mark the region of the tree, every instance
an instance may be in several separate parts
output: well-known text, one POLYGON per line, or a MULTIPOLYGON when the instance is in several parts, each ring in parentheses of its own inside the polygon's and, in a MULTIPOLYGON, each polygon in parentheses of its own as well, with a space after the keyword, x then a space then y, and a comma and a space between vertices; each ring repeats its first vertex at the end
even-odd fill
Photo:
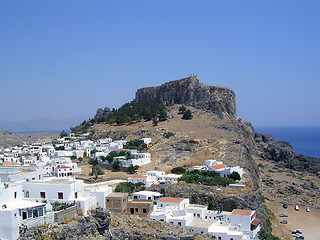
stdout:
POLYGON ((94 165, 93 167, 92 165, 92 173, 91 171, 90 176, 93 176, 94 175, 97 179, 98 175, 103 175, 104 173, 103 169, 98 165, 94 165))
POLYGON ((179 107, 178 111, 179 109, 179 114, 182 114, 186 111, 186 107, 184 106, 183 106, 179 107))
POLYGON ((236 181, 236 180, 240 180, 241 178, 239 173, 234 171, 228 176, 228 177, 236 181))
POLYGON ((94 166, 98 165, 98 160, 96 159, 90 158, 88 162, 89 164, 94 166))
POLYGON ((172 173, 176 174, 180 174, 185 173, 185 169, 181 167, 176 167, 172 169, 171 172, 172 173))
POLYGON ((193 117, 192 113, 190 109, 187 109, 183 114, 182 119, 187 120, 194 118, 193 117))
POLYGON ((121 183, 120 183, 116 186, 115 191, 116 192, 125 192, 129 193, 129 194, 133 192, 135 188, 135 184, 134 184, 130 182, 123 182, 121 183))
POLYGON ((128 168, 129 173, 132 174, 136 172, 137 169, 138 171, 139 166, 138 165, 132 166, 134 165, 130 165, 128 168))
POLYGON ((167 111, 164 109, 162 109, 159 114, 159 121, 165 121, 167 118, 167 111))
POLYGON ((156 117, 155 116, 152 120, 153 126, 157 126, 158 122, 156 117))
POLYGON ((112 167, 114 171, 119 171, 121 166, 121 162, 119 160, 115 160, 114 162, 113 160, 112 167))
POLYGON ((65 147, 63 146, 58 146, 60 147, 55 147, 55 150, 58 150, 56 151, 61 150, 65 150, 65 147))
POLYGON ((60 134, 61 139, 62 138, 65 137, 69 136, 67 135, 69 134, 64 131, 63 130, 60 134))

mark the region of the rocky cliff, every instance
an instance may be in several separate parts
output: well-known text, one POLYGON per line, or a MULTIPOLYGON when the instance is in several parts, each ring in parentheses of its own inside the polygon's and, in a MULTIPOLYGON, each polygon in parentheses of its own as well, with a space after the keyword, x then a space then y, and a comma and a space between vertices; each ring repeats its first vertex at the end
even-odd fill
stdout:
POLYGON ((214 86, 209 86, 205 85, 198 80, 197 76, 192 76, 178 80, 172 81, 162 84, 161 86, 153 87, 142 88, 137 90, 135 100, 147 100, 158 99, 166 103, 172 103, 195 107, 200 109, 212 111, 215 114, 221 118, 223 118, 224 114, 234 118, 236 117, 236 109, 235 96, 234 92, 230 89, 222 87, 214 86))
POLYGON ((311 157, 295 153, 293 146, 289 142, 283 141, 275 141, 272 135, 266 134, 255 133, 255 140, 257 148, 259 153, 262 158, 268 161, 273 161, 279 167, 283 168, 287 168, 302 172, 305 171, 316 175, 320 175, 320 158, 311 157))

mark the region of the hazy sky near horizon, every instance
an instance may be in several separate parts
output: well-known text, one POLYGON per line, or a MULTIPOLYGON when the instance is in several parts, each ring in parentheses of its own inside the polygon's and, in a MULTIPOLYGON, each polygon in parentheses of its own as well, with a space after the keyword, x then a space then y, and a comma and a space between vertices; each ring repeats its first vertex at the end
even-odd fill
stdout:
POLYGON ((98 108, 113 107, 117 108, 134 98, 136 89, 149 86, 156 86, 168 81, 184 78, 190 74, 197 74, 200 81, 208 85, 221 85, 233 89, 236 94, 237 110, 238 116, 256 126, 304 126, 320 125, 319 95, 320 91, 320 1, 285 1, 277 0, 255 1, 213 1, 163 0, 159 1, 141 0, 136 1, 56 0, 18 1, 0 1, 0 51, 1 115, 0 122, 17 122, 41 119, 86 119, 93 116, 98 108))

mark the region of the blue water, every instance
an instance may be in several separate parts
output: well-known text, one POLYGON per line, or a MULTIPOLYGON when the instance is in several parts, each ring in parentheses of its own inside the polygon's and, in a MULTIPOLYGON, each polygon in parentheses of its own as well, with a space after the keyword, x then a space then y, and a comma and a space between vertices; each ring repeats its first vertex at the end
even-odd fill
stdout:
POLYGON ((316 157, 320 158, 320 126, 315 127, 255 127, 255 131, 261 133, 268 134, 272 134, 276 141, 286 141, 290 142, 293 147, 296 153, 302 154, 307 156, 316 157))

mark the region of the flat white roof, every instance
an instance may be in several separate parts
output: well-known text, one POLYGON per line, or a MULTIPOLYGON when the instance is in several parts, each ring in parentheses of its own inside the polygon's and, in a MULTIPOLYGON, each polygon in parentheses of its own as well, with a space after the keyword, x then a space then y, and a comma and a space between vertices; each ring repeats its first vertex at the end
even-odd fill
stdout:
POLYGON ((138 195, 136 194, 141 195, 139 194, 144 195, 152 195, 156 196, 160 196, 164 195, 157 192, 149 191, 141 191, 133 193, 134 195, 138 195))
POLYGON ((208 228, 213 224, 218 221, 220 220, 213 220, 209 219, 211 220, 194 220, 187 225, 187 227, 193 227, 204 228, 208 228))
POLYGON ((17 200, 19 201, 16 201, 6 204, 7 208, 2 210, 8 210, 21 209, 34 207, 46 205, 46 203, 42 203, 29 201, 21 200, 17 200))
POLYGON ((197 209, 207 209, 207 206, 203 205, 191 204, 186 208, 197 209))
POLYGON ((64 178, 50 177, 49 178, 45 178, 42 180, 34 180, 30 181, 22 180, 24 181, 19 181, 19 183, 23 183, 38 184, 72 184, 78 182, 83 182, 83 180, 74 179, 73 177, 64 178))

